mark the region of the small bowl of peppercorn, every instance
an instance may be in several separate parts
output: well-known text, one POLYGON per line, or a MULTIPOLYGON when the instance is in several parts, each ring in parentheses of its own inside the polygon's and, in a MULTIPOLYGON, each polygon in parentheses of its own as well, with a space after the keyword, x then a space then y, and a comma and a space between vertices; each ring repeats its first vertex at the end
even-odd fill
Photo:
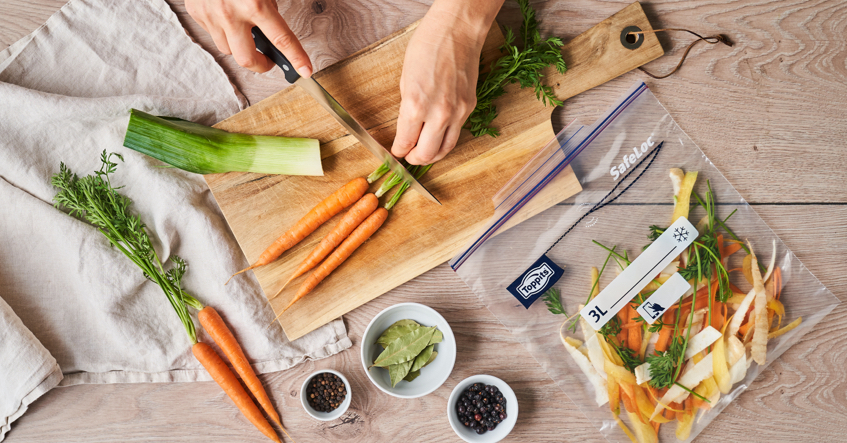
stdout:
POLYGON ((340 373, 333 370, 326 369, 314 372, 307 377, 301 388, 301 403, 308 414, 321 421, 328 421, 336 419, 346 412, 351 402, 351 394, 348 380, 340 373))
POLYGON ((518 402, 513 390, 502 380, 496 377, 488 375, 477 375, 465 379, 456 385, 449 398, 447 411, 449 423, 458 436, 468 443, 492 443, 500 441, 510 433, 516 422, 518 414, 518 402))

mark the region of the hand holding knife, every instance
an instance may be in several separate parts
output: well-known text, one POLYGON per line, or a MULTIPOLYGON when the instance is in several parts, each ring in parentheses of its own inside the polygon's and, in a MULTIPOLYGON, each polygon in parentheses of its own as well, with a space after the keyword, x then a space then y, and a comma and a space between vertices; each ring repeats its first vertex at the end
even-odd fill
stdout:
POLYGON ((387 164, 394 173, 402 176, 404 181, 411 183, 410 187, 428 199, 440 205, 439 201, 415 179, 413 175, 384 147, 378 142, 313 78, 300 76, 285 56, 276 48, 270 42, 258 27, 253 27, 251 31, 257 49, 281 68, 287 81, 300 87, 308 93, 337 121, 382 163, 387 164))

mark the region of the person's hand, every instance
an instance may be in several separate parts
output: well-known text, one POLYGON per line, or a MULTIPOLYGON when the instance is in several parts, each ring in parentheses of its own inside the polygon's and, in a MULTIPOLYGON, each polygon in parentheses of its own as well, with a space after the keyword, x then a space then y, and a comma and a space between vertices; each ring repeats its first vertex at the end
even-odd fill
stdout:
POLYGON ((441 159, 455 147, 462 127, 476 104, 476 86, 479 73, 479 61, 482 46, 493 19, 502 4, 502 0, 471 0, 458 2, 437 0, 430 9, 415 32, 406 50, 400 85, 401 101, 396 134, 391 153, 397 157, 404 157, 411 164, 429 164, 441 159))
POLYGON ((251 33, 251 27, 258 26, 273 45, 285 55, 301 76, 308 77, 312 75, 312 64, 301 44, 279 13, 275 0, 185 0, 186 11, 195 21, 209 33, 217 47, 223 54, 231 54, 239 65, 259 73, 268 71, 275 65, 272 61, 257 51, 251 33))

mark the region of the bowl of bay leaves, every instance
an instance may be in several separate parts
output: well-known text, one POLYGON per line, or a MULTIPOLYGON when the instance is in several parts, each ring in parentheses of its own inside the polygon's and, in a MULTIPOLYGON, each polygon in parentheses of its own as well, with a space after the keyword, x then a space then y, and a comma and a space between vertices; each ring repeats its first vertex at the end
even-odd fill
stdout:
POLYGON ((456 343, 452 330, 446 320, 434 309, 418 303, 401 303, 387 308, 375 316, 368 325, 362 337, 361 360, 369 379, 382 391, 399 398, 417 398, 431 393, 444 383, 452 371, 456 357, 456 343))

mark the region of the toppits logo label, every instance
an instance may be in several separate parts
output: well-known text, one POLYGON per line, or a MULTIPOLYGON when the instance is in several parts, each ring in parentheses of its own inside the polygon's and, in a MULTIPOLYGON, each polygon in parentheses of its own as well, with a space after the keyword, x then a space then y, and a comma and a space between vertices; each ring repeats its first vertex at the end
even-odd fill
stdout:
POLYGON ((529 271, 529 273, 525 274, 520 285, 515 289, 526 299, 539 292, 546 285, 553 273, 553 271, 547 263, 542 263, 540 266, 529 271))
POLYGON ((514 296, 527 308, 548 289, 556 283, 563 274, 563 269, 557 265, 544 254, 513 282, 506 288, 514 296))

